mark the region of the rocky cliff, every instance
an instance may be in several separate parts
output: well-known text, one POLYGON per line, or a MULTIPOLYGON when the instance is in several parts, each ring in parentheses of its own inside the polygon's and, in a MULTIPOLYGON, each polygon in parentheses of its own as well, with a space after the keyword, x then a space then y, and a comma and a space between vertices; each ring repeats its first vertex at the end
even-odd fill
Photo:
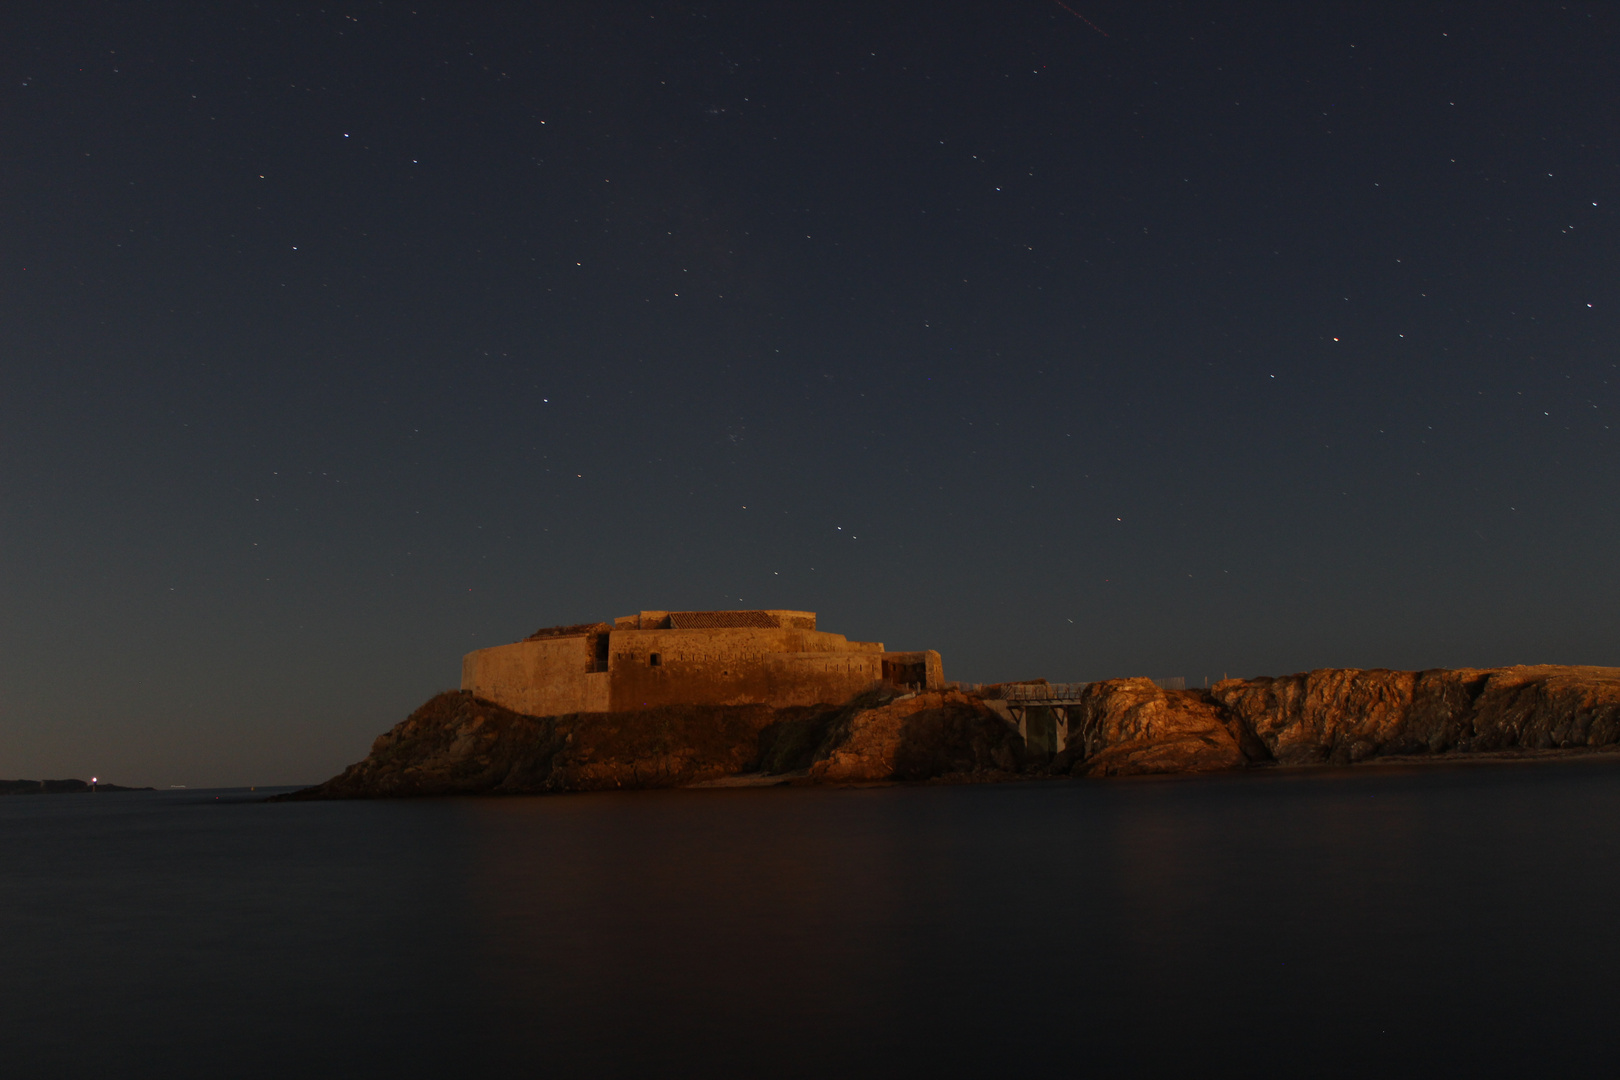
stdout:
POLYGON ((1088 685, 1078 706, 1072 709, 1069 744, 1053 763, 1053 770, 1079 776, 1212 770, 1257 765, 1353 764, 1373 759, 1620 749, 1620 668, 1536 666, 1484 669, 1409 671, 1327 669, 1275 678, 1222 681, 1205 691, 1163 691, 1146 679, 1111 680, 1088 685))
POLYGON ((460 691, 439 694, 374 742, 370 756, 320 786, 278 798, 288 799, 467 794, 511 794, 687 786, 748 774, 764 779, 842 781, 960 777, 980 779, 1015 775, 1024 764, 1020 738, 979 701, 955 692, 902 697, 881 692, 863 696, 842 707, 811 707, 775 710, 762 706, 670 706, 643 710, 536 717, 519 714, 460 691))
POLYGON ((1370 760, 1620 750, 1620 668, 1547 667, 1413 671, 1329 669, 1275 678, 1224 681, 1207 690, 1167 691, 1142 678, 1090 683, 1069 710, 1068 744, 1056 755, 1029 753, 1017 732, 978 697, 957 692, 904 695, 876 690, 839 707, 675 706, 627 712, 524 716, 462 692, 440 694, 375 741, 370 756, 324 784, 283 798, 326 798, 575 791, 686 786, 738 778, 799 783, 948 780, 983 781, 1046 776, 1100 776, 1207 771, 1272 765, 1351 764, 1370 760))

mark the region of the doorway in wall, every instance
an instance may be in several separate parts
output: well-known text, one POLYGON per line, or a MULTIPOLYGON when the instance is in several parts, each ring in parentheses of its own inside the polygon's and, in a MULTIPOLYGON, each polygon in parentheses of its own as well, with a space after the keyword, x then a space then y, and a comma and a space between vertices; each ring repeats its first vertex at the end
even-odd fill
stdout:
POLYGON ((592 673, 609 671, 609 634, 605 632, 599 632, 588 636, 589 657, 587 671, 592 673))

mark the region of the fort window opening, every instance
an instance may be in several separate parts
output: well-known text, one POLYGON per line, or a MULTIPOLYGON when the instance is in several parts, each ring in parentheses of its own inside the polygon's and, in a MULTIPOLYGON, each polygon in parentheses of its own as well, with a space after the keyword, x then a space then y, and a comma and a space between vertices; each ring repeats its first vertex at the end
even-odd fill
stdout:
POLYGON ((882 677, 885 682, 899 686, 921 685, 927 683, 926 662, 919 660, 892 661, 885 659, 881 663, 882 677))
POLYGON ((657 653, 651 653, 649 656, 649 665, 653 667, 661 666, 661 654, 657 653))

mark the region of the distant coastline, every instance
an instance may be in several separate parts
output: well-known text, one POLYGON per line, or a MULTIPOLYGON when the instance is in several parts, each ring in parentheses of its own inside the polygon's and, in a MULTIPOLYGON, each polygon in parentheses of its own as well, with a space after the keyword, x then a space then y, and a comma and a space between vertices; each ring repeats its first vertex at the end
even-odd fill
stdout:
POLYGON ((78 779, 40 780, 20 780, 0 780, 0 795, 78 794, 98 792, 152 791, 153 787, 131 787, 99 782, 94 784, 78 779))

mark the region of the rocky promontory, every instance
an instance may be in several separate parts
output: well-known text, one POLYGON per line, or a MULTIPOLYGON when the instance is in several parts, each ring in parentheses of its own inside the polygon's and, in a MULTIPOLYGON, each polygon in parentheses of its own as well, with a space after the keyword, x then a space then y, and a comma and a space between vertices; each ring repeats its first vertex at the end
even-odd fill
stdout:
POLYGON ((1229 679, 1202 690, 1164 690, 1143 677, 1089 683, 1068 707, 1067 744, 1056 754, 1033 749, 997 709, 997 688, 908 694, 879 689, 836 707, 684 706, 546 717, 527 716, 459 691, 439 694, 375 741, 369 756, 323 784, 280 799, 534 793, 750 783, 977 782, 1061 776, 1120 776, 1254 768, 1620 751, 1620 668, 1537 666, 1423 671, 1326 669, 1275 678, 1229 679))
POLYGON ((1020 736, 980 701, 957 692, 904 696, 875 690, 840 707, 670 706, 640 710, 533 718, 458 691, 439 694, 374 742, 370 756, 322 785, 278 798, 287 799, 464 794, 511 794, 689 786, 745 777, 805 782, 1002 778, 1017 775, 1026 763, 1020 736))

